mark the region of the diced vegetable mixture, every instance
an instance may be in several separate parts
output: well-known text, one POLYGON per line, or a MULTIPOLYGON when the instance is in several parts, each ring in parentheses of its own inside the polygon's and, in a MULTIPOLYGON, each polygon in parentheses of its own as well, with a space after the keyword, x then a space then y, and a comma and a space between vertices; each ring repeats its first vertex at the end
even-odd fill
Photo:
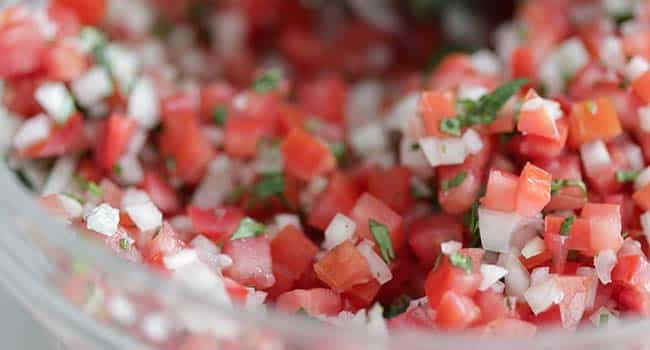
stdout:
MULTIPOLYGON (((532 336, 542 327, 555 325, 570 330, 611 325, 622 317, 650 316, 650 165, 650 1, 532 0, 520 2, 513 18, 494 31, 494 49, 436 54, 436 63, 427 63, 439 41, 440 29, 390 12, 364 19, 307 1, 226 1, 212 6, 200 1, 156 1, 154 6, 131 0, 52 0, 47 8, 7 7, 0 12, 0 77, 3 81, 1 120, 8 162, 27 186, 40 195, 40 203, 83 235, 104 243, 122 258, 149 266, 200 290, 207 291, 225 305, 242 305, 249 309, 271 308, 334 325, 361 325, 376 333, 409 328, 433 332, 469 330, 478 334, 532 336)), ((147 315, 143 328, 158 326, 149 340, 165 342, 157 315, 147 315)), ((116 299, 110 317, 124 323, 127 299, 116 299)))

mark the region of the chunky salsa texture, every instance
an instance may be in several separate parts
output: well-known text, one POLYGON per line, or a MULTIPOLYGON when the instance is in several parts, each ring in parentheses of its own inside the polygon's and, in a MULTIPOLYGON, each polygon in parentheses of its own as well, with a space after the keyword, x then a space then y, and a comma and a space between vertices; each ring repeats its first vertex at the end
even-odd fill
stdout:
MULTIPOLYGON (((188 284, 212 292, 222 303, 255 309, 269 307, 336 325, 360 325, 380 334, 394 329, 418 329, 430 332, 467 330, 478 334, 533 336, 541 326, 555 326, 570 330, 611 325, 623 316, 650 316, 650 266, 647 253, 650 230, 650 6, 648 2, 543 0, 522 2, 513 19, 496 29, 494 50, 445 54, 430 71, 422 73, 438 37, 437 28, 418 23, 382 28, 338 12, 338 25, 328 25, 319 10, 295 1, 227 1, 215 7, 198 2, 158 2, 158 14, 140 2, 92 0, 56 0, 38 11, 19 4, 0 11, 0 72, 8 163, 39 196, 41 204, 76 228, 80 234, 101 241, 123 259, 148 265, 188 284)), ((149 340, 167 342, 159 332, 149 340)), ((189 338, 187 348, 202 338, 189 338)))

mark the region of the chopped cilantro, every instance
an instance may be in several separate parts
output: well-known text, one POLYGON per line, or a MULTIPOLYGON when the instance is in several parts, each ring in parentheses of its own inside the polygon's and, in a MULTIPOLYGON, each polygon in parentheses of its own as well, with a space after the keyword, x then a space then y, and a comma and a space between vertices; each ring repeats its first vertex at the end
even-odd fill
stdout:
POLYGON ((114 172, 119 176, 121 176, 123 173, 123 169, 121 165, 117 164, 115 164, 114 168, 114 172))
POLYGON ((471 274, 473 271, 473 263, 471 257, 462 253, 458 252, 454 252, 449 258, 452 265, 459 268, 463 269, 467 274, 471 274))
POLYGON ((441 187, 442 190, 445 191, 457 187, 463 183, 463 182, 467 177, 467 173, 466 171, 462 171, 457 174, 457 175, 450 179, 442 182, 441 187))
POLYGON ((602 312, 599 316, 599 326, 606 326, 608 322, 609 318, 609 313, 605 312, 602 312))
POLYGON ((252 89, 259 93, 266 93, 277 89, 279 85, 283 78, 282 72, 278 69, 270 69, 257 79, 253 82, 252 89))
POLYGON ((233 235, 231 236, 231 240, 236 240, 244 238, 256 237, 264 233, 266 229, 265 225, 258 222, 254 220, 249 217, 245 217, 240 223, 233 235))
POLYGON ((411 298, 406 295, 402 295, 397 298, 390 304, 384 309, 384 317, 388 319, 395 317, 405 312, 409 308, 411 298))
POLYGON ((593 115, 597 114, 598 110, 598 107, 594 100, 590 100, 586 102, 586 106, 588 110, 589 113, 593 115))
POLYGON ((214 109, 213 114, 213 118, 215 122, 218 126, 224 126, 227 119, 228 113, 228 111, 227 107, 223 105, 219 105, 214 109))
POLYGON ((125 238, 121 238, 119 241, 119 245, 121 249, 126 250, 127 250, 130 248, 131 244, 130 240, 125 238))
POLYGON ((335 143, 330 143, 329 146, 330 150, 334 156, 338 161, 340 161, 345 157, 346 149, 345 144, 342 142, 333 142, 335 143))
POLYGON ((420 150, 421 148, 420 144, 418 142, 414 142, 410 145, 410 149, 413 151, 420 150))
POLYGON ((460 119, 458 118, 446 118, 441 121, 440 128, 441 131, 450 135, 457 136, 461 136, 461 132, 462 124, 460 119))
POLYGON ((369 219, 369 227, 376 241, 379 246, 381 254, 383 258, 386 263, 390 263, 395 257, 395 253, 393 247, 392 242, 388 228, 383 224, 373 219, 369 219))
POLYGON ((581 180, 573 179, 554 179, 556 180, 552 180, 551 187, 551 194, 554 194, 564 187, 577 187, 581 188, 583 192, 587 192, 586 184, 581 180))
POLYGON ((265 200, 274 196, 280 196, 284 194, 285 188, 285 181, 283 173, 270 173, 268 174, 264 174, 259 182, 254 185, 253 189, 253 193, 256 197, 260 199, 265 200))
POLYGON ((627 231, 623 231, 621 235, 623 239, 625 239, 629 236, 629 232, 627 231))
POLYGON ((478 214, 479 202, 475 201, 470 209, 466 215, 466 224, 471 235, 472 239, 471 247, 480 247, 481 245, 480 233, 478 221, 478 214))
POLYGON ((82 177, 78 176, 77 175, 76 180, 79 186, 84 192, 88 192, 97 197, 103 197, 103 190, 98 184, 93 181, 90 181, 82 177))
POLYGON ((616 174, 616 180, 621 183, 623 183, 634 182, 639 174, 640 174, 640 171, 636 170, 626 170, 628 171, 623 170, 625 171, 617 171, 616 174))
POLYGON ((228 203, 233 204, 239 202, 247 192, 246 188, 242 186, 237 186, 233 188, 233 189, 228 195, 225 201, 228 203))
POLYGON ((564 236, 568 236, 571 230, 572 226, 576 219, 576 215, 572 215, 564 219, 564 220, 561 226, 560 233, 560 235, 564 236))

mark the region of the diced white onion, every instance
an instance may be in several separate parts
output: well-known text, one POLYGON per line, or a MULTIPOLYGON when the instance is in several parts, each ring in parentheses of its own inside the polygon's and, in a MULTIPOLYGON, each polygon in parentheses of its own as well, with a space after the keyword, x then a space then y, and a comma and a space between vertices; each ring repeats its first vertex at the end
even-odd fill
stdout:
POLYGON ((381 104, 384 98, 384 85, 377 80, 368 79, 359 82, 352 86, 348 91, 348 96, 345 108, 345 113, 348 127, 352 130, 357 129, 369 124, 371 120, 375 119, 379 115, 381 104))
POLYGON ((420 147, 424 153, 430 165, 434 167, 441 165, 447 165, 462 164, 467 156, 467 150, 465 144, 461 138, 449 138, 427 137, 419 140, 420 147))
POLYGON ((195 249, 184 249, 173 255, 163 257, 163 261, 166 268, 172 270, 176 270, 188 264, 193 263, 199 259, 197 253, 195 249))
POLYGON ((529 284, 532 286, 540 284, 544 282, 548 279, 550 278, 550 268, 546 266, 542 267, 539 267, 535 268, 531 271, 530 278, 531 283, 529 284))
POLYGON ((498 265, 503 267, 509 272, 505 277, 505 290, 507 295, 519 298, 523 297, 523 293, 529 288, 530 282, 530 276, 528 270, 522 265, 517 252, 513 250, 512 252, 500 254, 498 265))
POLYGON ((230 297, 226 290, 222 277, 207 265, 197 259, 196 261, 174 270, 173 278, 189 287, 196 292, 206 296, 212 298, 221 305, 228 306, 232 305, 230 297))
POLYGON ((416 116, 420 94, 418 93, 412 93, 403 97, 395 103, 385 121, 386 127, 390 130, 395 130, 402 131, 403 134, 407 134, 407 130, 409 127, 409 120, 416 116))
POLYGON ((602 0, 601 2, 604 10, 611 16, 619 16, 634 12, 634 1, 624 0, 602 0))
POLYGON ((142 331, 146 338, 156 343, 161 343, 165 341, 169 338, 171 330, 172 325, 170 321, 165 316, 160 313, 151 313, 144 316, 141 322, 141 327, 142 331))
POLYGON ((418 174, 426 175, 431 172, 430 164, 422 151, 418 142, 411 139, 411 138, 404 136, 400 142, 400 163, 409 168, 418 174))
POLYGON ((114 208, 107 204, 104 203, 91 210, 89 214, 86 218, 86 227, 91 230, 109 236, 114 235, 117 231, 119 223, 119 210, 114 208))
POLYGON ((138 72, 140 68, 137 55, 126 48, 117 44, 108 44, 103 52, 110 69, 111 74, 114 76, 120 88, 123 92, 128 92, 137 77, 138 72))
POLYGON ((474 85, 468 85, 464 84, 459 86, 457 94, 457 100, 469 100, 478 101, 482 96, 487 94, 489 91, 488 89, 482 86, 474 85))
POLYGON ((475 155, 479 153, 483 148, 484 144, 479 134, 475 130, 470 128, 463 134, 462 139, 465 144, 467 151, 471 154, 475 155))
POLYGON ((650 211, 647 211, 640 216, 640 221, 642 229, 647 241, 650 243, 650 211))
POLYGON ((246 298, 245 304, 244 306, 246 310, 251 311, 258 309, 260 306, 264 305, 267 295, 267 293, 262 291, 257 291, 251 288, 251 290, 248 294, 246 298))
POLYGON ((213 16, 212 22, 211 20, 213 36, 213 44, 220 54, 225 55, 241 51, 246 43, 246 39, 248 34, 248 28, 247 17, 239 11, 234 9, 224 9, 213 16))
POLYGON ((208 238, 200 234, 190 241, 190 246, 196 250, 199 257, 203 253, 213 255, 219 254, 220 251, 218 246, 208 238))
POLYGON ((132 303, 125 297, 120 295, 118 295, 109 299, 107 306, 107 311, 109 315, 112 319, 125 326, 132 326, 137 319, 137 315, 136 310, 132 303))
POLYGON ((80 218, 83 213, 83 208, 81 204, 76 200, 64 194, 57 194, 60 203, 63 208, 68 215, 68 217, 73 219, 80 218))
POLYGON ((608 249, 599 252, 597 256, 594 259, 594 265, 599 279, 603 284, 607 284, 612 281, 611 277, 611 273, 613 269, 616 264, 617 260, 616 254, 612 250, 608 249))
POLYGON ((495 31, 495 43, 496 51, 502 62, 509 63, 511 60, 513 51, 518 47, 521 40, 520 32, 514 23, 510 22, 506 22, 498 27, 495 31))
POLYGON ((153 84, 149 78, 142 77, 136 83, 130 96, 129 96, 127 113, 129 117, 135 119, 142 127, 149 129, 153 128, 159 121, 159 100, 153 84))
POLYGON ((279 228, 277 229, 282 229, 288 225, 292 225, 301 230, 302 228, 299 216, 292 214, 278 214, 274 217, 275 223, 275 225, 279 228))
POLYGON ((649 69, 650 69, 650 65, 646 59, 640 56, 634 56, 628 63, 625 69, 625 73, 626 77, 629 81, 634 81, 642 75, 649 69))
POLYGON ((541 98, 542 97, 535 97, 524 102, 521 108, 522 111, 531 111, 543 108, 548 115, 554 120, 560 119, 563 115, 561 108, 559 103, 553 100, 541 98))
POLYGON ((641 107, 638 110, 639 124, 640 129, 645 132, 650 132, 650 105, 648 105, 641 107))
POLYGON ((374 244, 367 240, 364 240, 357 246, 357 250, 363 255, 368 263, 370 270, 372 274, 381 285, 385 284, 393 278, 392 274, 390 269, 381 257, 374 252, 373 246, 374 244))
POLYGON ((579 38, 570 38, 564 42, 553 52, 549 55, 542 64, 540 70, 540 78, 546 87, 549 94, 553 95, 562 92, 565 82, 566 75, 572 76, 580 69, 589 62, 590 57, 588 52, 579 38))
POLYGON ((356 229, 356 223, 351 219, 345 215, 340 213, 337 213, 328 226, 325 231, 325 239, 322 245, 324 249, 329 250, 333 248, 347 240, 353 237, 356 229))
POLYGON ((600 46, 599 52, 599 56, 601 60, 605 66, 614 69, 622 69, 625 65, 625 57, 621 40, 615 36, 611 35, 606 37, 600 46))
POLYGON ((386 133, 383 127, 380 123, 369 123, 353 130, 350 135, 350 144, 352 148, 358 155, 363 155, 381 153, 385 151, 388 145, 388 141, 386 133))
POLYGON ((495 284, 494 282, 490 288, 492 291, 498 294, 500 294, 504 293, 505 289, 505 283, 500 281, 496 281, 495 284))
POLYGON ((40 85, 35 92, 34 96, 36 100, 47 113, 49 115, 59 124, 64 124, 75 110, 74 100, 63 83, 57 82, 47 82, 40 85))
POLYGON ((602 140, 597 140, 589 143, 584 144, 580 146, 580 153, 584 168, 585 168, 588 173, 594 173, 600 169, 610 166, 612 161, 606 146, 602 140))
POLYGON ((540 225, 540 218, 525 218, 513 212, 509 213, 491 210, 483 208, 479 208, 478 212, 479 220, 479 227, 482 245, 484 249, 492 251, 504 253, 509 252, 512 247, 520 249, 531 239, 536 236, 540 225))
POLYGON ((534 314, 537 315, 544 311, 545 311, 555 304, 559 304, 564 298, 564 294, 556 278, 552 277, 539 284, 531 286, 524 294, 524 297, 534 314))
POLYGON ((640 147, 633 143, 629 143, 624 146, 624 151, 627 157, 629 165, 632 170, 642 170, 645 163, 643 153, 640 147))
POLYGON ((639 189, 650 183, 650 167, 646 167, 639 173, 635 180, 634 185, 635 189, 639 189))
POLYGON ((540 237, 536 236, 529 240, 526 244, 521 251, 522 255, 527 259, 540 254, 546 249, 544 241, 540 237))
POLYGON ((500 74, 502 69, 500 61, 498 57, 492 52, 488 50, 483 49, 475 53, 471 56, 471 60, 473 65, 476 70, 482 74, 491 75, 495 75, 500 74))
POLYGON ((207 175, 204 176, 194 193, 191 200, 192 204, 202 207, 215 207, 220 205, 226 198, 232 189, 233 187, 233 182, 230 175, 228 173, 214 172, 210 171, 207 175))
POLYGON ((85 107, 91 107, 112 94, 113 89, 110 77, 106 70, 102 67, 96 66, 87 71, 83 76, 72 82, 71 88, 78 102, 85 107))
POLYGON ((125 190, 120 203, 122 210, 131 205, 140 204, 146 203, 151 201, 150 197, 145 191, 141 190, 131 187, 130 187, 125 190))
POLYGON ((462 248, 462 244, 461 242, 450 240, 452 241, 448 241, 441 243, 440 247, 442 253, 449 256, 452 255, 457 252, 462 248))
POLYGON ((488 264, 481 264, 480 269, 481 274, 482 278, 479 288, 480 291, 484 291, 488 289, 495 283, 508 274, 508 271, 504 268, 500 266, 496 265, 488 264))
POLYGON ((135 185, 141 183, 144 176, 144 171, 137 157, 133 154, 126 154, 119 159, 117 164, 120 170, 117 175, 121 184, 126 185, 135 185))
POLYGON ((22 150, 39 142, 47 138, 49 135, 52 125, 50 118, 43 114, 30 118, 22 124, 14 136, 13 143, 14 147, 18 150, 22 150))
POLYGON ((386 323, 386 320, 383 316, 383 308, 380 303, 375 303, 373 307, 368 311, 368 322, 367 326, 368 328, 368 332, 374 335, 381 336, 388 336, 388 331, 386 323))
POLYGON ((65 156, 57 159, 50 173, 41 193, 44 196, 51 194, 63 192, 72 179, 77 166, 78 157, 72 156, 65 156))
POLYGON ((283 155, 279 147, 263 147, 259 152, 253 163, 253 167, 255 168, 256 172, 260 174, 282 172, 284 168, 284 162, 283 155))
POLYGON ((129 216, 134 222, 140 231, 145 231, 155 229, 162 225, 162 214, 158 208, 153 204, 150 200, 149 202, 137 204, 130 205, 125 208, 125 210, 129 216))
POLYGON ((597 290, 599 285, 597 273, 595 268, 590 267, 586 266, 581 266, 576 269, 576 275, 578 276, 589 277, 591 283, 589 284, 586 296, 585 297, 585 306, 587 310, 593 308, 597 294, 597 290))

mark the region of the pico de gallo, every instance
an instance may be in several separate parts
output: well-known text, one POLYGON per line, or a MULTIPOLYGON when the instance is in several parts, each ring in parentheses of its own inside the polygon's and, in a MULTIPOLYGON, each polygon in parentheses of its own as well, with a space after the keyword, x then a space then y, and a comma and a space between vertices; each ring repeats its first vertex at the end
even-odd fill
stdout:
MULTIPOLYGON (((648 257, 650 218, 650 3, 641 1, 522 1, 513 18, 494 31, 494 48, 443 55, 430 70, 424 69, 440 34, 435 28, 384 19, 385 26, 342 15, 335 26, 322 21, 321 9, 295 1, 227 1, 215 7, 192 1, 157 2, 159 14, 140 1, 52 0, 46 8, 8 7, 0 11, 0 77, 3 81, 2 118, 8 164, 38 196, 41 204, 84 236, 102 242, 123 259, 142 264, 212 296, 225 305, 274 309, 327 324, 365 327, 378 334, 401 329, 417 329, 427 332, 465 331, 485 335, 533 336, 542 327, 559 327, 570 331, 587 327, 607 327, 623 317, 650 316, 650 264, 648 257), (200 7, 187 13, 188 4, 200 7)), ((109 302, 108 315, 120 322, 133 322, 128 299, 109 302)), ((144 319, 150 340, 164 342, 166 335, 152 317, 144 319)))

